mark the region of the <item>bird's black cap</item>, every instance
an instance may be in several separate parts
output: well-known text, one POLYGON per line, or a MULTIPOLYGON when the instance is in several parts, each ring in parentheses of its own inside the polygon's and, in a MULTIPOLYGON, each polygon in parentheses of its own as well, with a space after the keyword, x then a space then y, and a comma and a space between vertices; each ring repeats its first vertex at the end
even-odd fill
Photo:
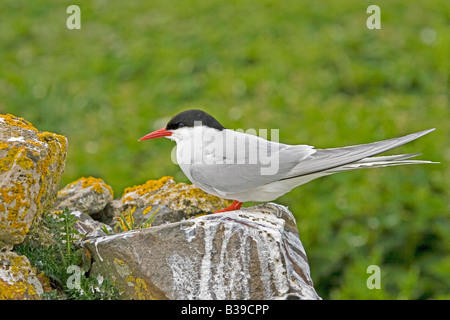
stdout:
POLYGON ((201 110, 196 109, 192 109, 181 112, 176 115, 170 120, 166 126, 165 130, 174 130, 183 127, 194 127, 195 122, 201 122, 201 125, 216 129, 221 131, 225 128, 213 117, 207 113, 201 110))

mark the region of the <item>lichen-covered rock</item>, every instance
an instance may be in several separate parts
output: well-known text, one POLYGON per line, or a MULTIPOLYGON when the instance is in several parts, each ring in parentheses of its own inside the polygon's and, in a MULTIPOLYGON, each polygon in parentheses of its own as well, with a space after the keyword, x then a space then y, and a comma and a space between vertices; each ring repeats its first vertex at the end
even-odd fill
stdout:
MULTIPOLYGON (((110 202, 103 213, 107 217, 115 216, 114 224, 120 215, 125 216, 133 215, 134 220, 138 223, 149 219, 153 219, 152 225, 157 225, 169 222, 174 222, 200 215, 214 212, 224 208, 230 205, 231 201, 207 194, 193 185, 182 183, 175 183, 172 177, 166 176, 156 180, 150 180, 143 184, 125 189, 121 198, 110 202)), ((107 223, 107 218, 101 219, 101 221, 107 223)))
POLYGON ((58 192, 58 195, 54 206, 53 211, 59 211, 63 210, 67 207, 71 211, 80 211, 91 216, 97 214, 103 210, 107 204, 113 200, 113 191, 111 187, 105 183, 102 179, 90 177, 83 177, 71 183, 70 183, 58 192))
POLYGON ((23 300, 31 300, 40 299, 44 291, 43 287, 36 275, 35 270, 25 256, 20 256, 13 252, 0 252, 0 300, 14 300, 18 299, 23 300))
POLYGON ((91 274, 106 276, 114 281, 124 292, 124 297, 131 299, 284 299, 288 298, 307 299, 320 299, 314 289, 305 252, 299 237, 294 217, 285 207, 274 204, 266 204, 236 211, 205 215, 183 221, 101 237, 84 242, 84 247, 88 249, 93 259, 91 274))
POLYGON ((192 185, 181 183, 175 183, 172 177, 167 176, 157 180, 149 180, 144 184, 125 189, 124 193, 120 201, 125 204, 131 204, 135 203, 139 206, 146 206, 148 207, 158 205, 164 206, 175 211, 183 211, 188 215, 192 216, 204 213, 209 213, 217 211, 230 205, 231 201, 220 198, 206 193, 192 185))
POLYGON ((64 136, 52 133, 39 131, 26 121, 8 114, 9 115, 0 115, 0 248, 10 247, 15 244, 21 243, 29 229, 34 218, 51 209, 57 193, 59 181, 65 164, 67 140, 64 136))

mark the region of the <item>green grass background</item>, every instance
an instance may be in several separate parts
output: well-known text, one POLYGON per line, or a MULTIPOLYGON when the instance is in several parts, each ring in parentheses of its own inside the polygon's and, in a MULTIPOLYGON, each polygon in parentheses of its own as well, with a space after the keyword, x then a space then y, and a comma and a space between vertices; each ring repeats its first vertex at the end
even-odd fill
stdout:
POLYGON ((39 129, 66 135, 69 141, 69 151, 62 186, 84 175, 100 177, 113 187, 118 197, 124 188, 170 174, 178 181, 188 182, 178 167, 169 160, 173 143, 167 140, 136 142, 145 134, 164 125, 171 116, 184 109, 200 108, 212 114, 227 128, 280 129, 280 141, 292 144, 310 144, 322 149, 376 141, 435 127, 437 131, 398 149, 398 153, 423 152, 422 158, 437 161, 442 164, 386 168, 339 174, 310 182, 275 201, 289 207, 296 216, 301 238, 309 257, 312 276, 317 292, 326 299, 450 299, 449 213, 450 107, 450 1, 423 1, 217 1, 109 1, 3 0, 0 4, 0 112, 23 117, 39 129), (75 3, 81 7, 82 30, 66 29, 67 7, 75 3), (381 7, 381 31, 366 28, 367 8, 372 3, 381 7), (381 289, 369 290, 366 285, 368 265, 379 265, 381 272, 381 289))

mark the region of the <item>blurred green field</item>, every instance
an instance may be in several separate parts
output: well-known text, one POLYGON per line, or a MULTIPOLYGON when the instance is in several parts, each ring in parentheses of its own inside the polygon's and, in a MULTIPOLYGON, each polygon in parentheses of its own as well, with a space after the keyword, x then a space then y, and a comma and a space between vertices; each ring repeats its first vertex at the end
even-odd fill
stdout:
POLYGON ((0 4, 0 113, 11 113, 32 122, 39 129, 63 134, 69 138, 69 151, 62 186, 84 175, 103 178, 120 197, 124 188, 166 175, 174 176, 177 181, 187 181, 178 167, 169 160, 174 143, 164 139, 137 143, 138 139, 152 130, 161 128, 170 117, 183 109, 200 108, 212 114, 227 128, 280 129, 280 141, 292 144, 310 144, 319 148, 336 147, 385 139, 435 127, 436 131, 395 151, 400 153, 423 152, 422 159, 438 161, 442 164, 386 168, 339 174, 308 183, 275 201, 288 206, 296 216, 301 238, 309 257, 312 277, 318 293, 325 299, 450 299, 449 217, 450 205, 450 121, 450 1, 243 1, 111 1, 3 0, 0 4), (381 7, 381 30, 366 29, 366 9, 372 3, 381 7), (66 7, 75 3, 81 7, 81 30, 68 30, 66 7), (381 270, 381 289, 369 290, 366 285, 368 265, 379 265, 381 270))

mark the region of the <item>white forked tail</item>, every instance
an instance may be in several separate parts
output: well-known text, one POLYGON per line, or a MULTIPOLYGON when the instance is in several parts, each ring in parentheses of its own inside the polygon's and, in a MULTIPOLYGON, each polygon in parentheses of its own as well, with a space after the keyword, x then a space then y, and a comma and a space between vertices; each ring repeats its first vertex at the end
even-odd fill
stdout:
POLYGON ((339 167, 328 170, 326 172, 333 173, 355 170, 359 169, 383 167, 401 165, 413 164, 440 163, 424 160, 406 160, 420 155, 422 153, 410 153, 412 154, 407 154, 387 156, 382 156, 365 158, 353 163, 344 165, 339 167))

